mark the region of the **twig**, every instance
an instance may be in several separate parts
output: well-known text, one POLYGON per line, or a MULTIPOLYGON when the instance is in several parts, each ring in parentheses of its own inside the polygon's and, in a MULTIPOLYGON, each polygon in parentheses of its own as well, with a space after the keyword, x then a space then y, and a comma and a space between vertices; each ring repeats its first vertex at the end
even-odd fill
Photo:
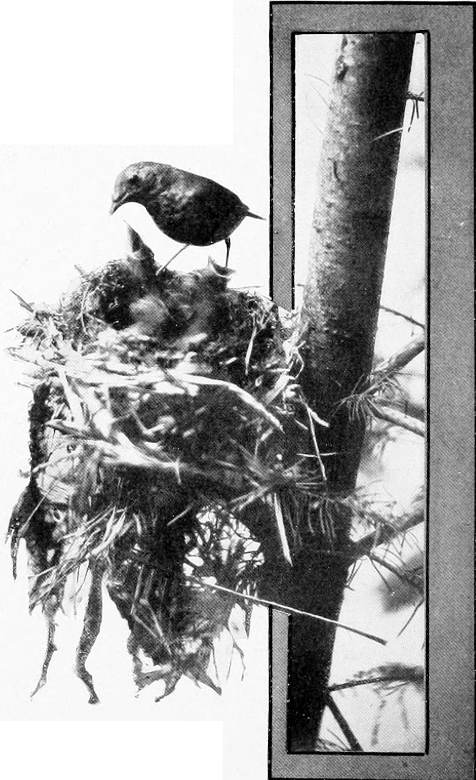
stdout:
POLYGON ((313 90, 323 102, 326 106, 329 110, 330 109, 330 105, 329 103, 319 91, 319 90, 313 87, 312 88, 313 90))
POLYGON ((420 603, 416 604, 411 614, 404 624, 402 628, 400 630, 397 635, 397 638, 401 636, 401 635, 405 630, 411 622, 415 616, 418 610, 424 603, 424 598, 423 598, 418 602, 420 603))
MULTIPOLYGON (((404 399, 403 404, 404 411, 412 417, 423 422, 425 419, 425 405, 417 402, 404 399)), ((406 371, 405 376, 410 376, 406 371)))
MULTIPOLYGON (((187 374, 182 378, 188 383, 200 386, 213 386, 225 388, 236 395, 246 404, 262 415, 266 419, 276 428, 281 431, 283 430, 281 424, 274 415, 273 415, 258 401, 249 393, 244 389, 233 383, 209 377, 187 374)), ((175 375, 176 372, 170 371, 171 375, 175 375)))
POLYGON ((10 291, 17 299, 22 307, 26 309, 31 313, 34 313, 35 310, 32 304, 27 302, 22 296, 17 293, 12 289, 10 289, 10 291))
POLYGON ((404 413, 399 410, 389 406, 373 403, 372 408, 375 416, 394 425, 401 427, 422 437, 425 437, 425 425, 419 420, 404 413))
POLYGON ((408 673, 405 677, 401 674, 391 674, 361 679, 355 679, 342 683, 329 686, 329 692, 339 691, 364 685, 391 682, 420 682, 422 678, 423 674, 421 670, 416 671, 412 669, 412 674, 408 673))
POLYGON ((329 82, 324 79, 309 72, 306 72, 304 75, 315 80, 319 81, 329 88, 330 88, 330 86, 329 82))
POLYGON ((417 504, 412 512, 394 524, 386 524, 383 529, 380 525, 379 528, 363 537, 358 541, 353 544, 351 556, 352 560, 356 560, 370 553, 374 547, 381 544, 390 542, 393 538, 418 525, 424 520, 424 514, 421 505, 417 504))
POLYGON ((424 325, 415 319, 408 315, 404 313, 387 306, 381 304, 380 309, 403 319, 414 325, 424 329, 424 325))
POLYGON ((404 583, 409 584, 421 593, 421 586, 415 582, 411 575, 411 572, 402 572, 396 567, 391 564, 383 558, 371 552, 369 555, 370 560, 379 565, 385 568, 393 574, 404 583))
POLYGON ((425 429, 420 420, 415 420, 408 415, 389 406, 390 401, 400 389, 394 376, 425 349, 425 336, 424 332, 412 339, 390 357, 380 362, 368 377, 361 377, 356 384, 352 394, 340 401, 338 406, 348 405, 351 417, 360 415, 364 418, 376 416, 424 436, 425 429), (391 390, 393 395, 388 395, 391 390))
POLYGON ((222 586, 206 582, 192 575, 186 575, 186 577, 201 586, 227 593, 236 597, 245 599, 262 606, 267 606, 288 613, 317 620, 334 625, 369 639, 383 645, 387 645, 387 641, 381 638, 335 620, 316 614, 301 610, 269 600, 256 597, 222 586))
POLYGON ((425 333, 417 335, 412 339, 403 347, 379 364, 373 371, 370 378, 370 385, 366 392, 371 392, 378 383, 380 383, 383 377, 388 378, 394 375, 402 369, 424 350, 425 346, 425 333))
POLYGON ((380 569, 379 568, 376 563, 370 555, 369 557, 369 561, 379 577, 380 577, 385 586, 389 592, 390 593, 392 593, 392 589, 387 580, 380 569))
MULTIPOLYGON (((148 387, 153 386, 156 391, 172 392, 176 393, 183 392, 187 386, 198 387, 206 386, 223 388, 235 395, 245 404, 253 409, 267 420, 275 428, 282 431, 282 426, 278 419, 253 396, 247 391, 231 382, 210 377, 188 373, 175 369, 164 371, 157 369, 151 371, 125 375, 114 373, 107 373, 93 364, 88 366, 85 360, 84 367, 78 369, 78 365, 64 367, 68 376, 85 383, 89 389, 93 385, 112 387, 144 386, 148 387)), ((43 365, 58 371, 58 364, 53 361, 42 361, 43 365)))
POLYGON ((333 699, 329 689, 326 698, 326 703, 348 742, 351 749, 356 752, 363 752, 363 748, 358 741, 341 711, 333 699))

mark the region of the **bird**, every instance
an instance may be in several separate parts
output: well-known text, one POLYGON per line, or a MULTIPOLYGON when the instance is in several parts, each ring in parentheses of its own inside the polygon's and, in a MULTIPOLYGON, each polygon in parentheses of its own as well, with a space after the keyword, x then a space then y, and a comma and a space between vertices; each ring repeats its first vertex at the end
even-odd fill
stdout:
POLYGON ((159 229, 170 238, 185 245, 168 262, 172 260, 182 251, 189 246, 205 246, 224 241, 227 249, 225 266, 227 268, 231 244, 230 235, 241 223, 245 217, 264 219, 248 209, 235 193, 212 180, 185 170, 157 162, 143 161, 134 163, 125 168, 117 177, 114 188, 110 213, 112 214, 125 203, 134 202, 144 206, 159 229))

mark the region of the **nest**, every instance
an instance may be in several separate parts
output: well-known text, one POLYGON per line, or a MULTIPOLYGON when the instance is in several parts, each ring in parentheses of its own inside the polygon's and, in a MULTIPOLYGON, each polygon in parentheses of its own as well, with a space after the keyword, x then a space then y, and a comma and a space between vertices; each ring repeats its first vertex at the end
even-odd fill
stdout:
MULTIPOLYGON (((312 511, 322 498, 326 478, 317 448, 316 428, 324 423, 306 405, 298 382, 299 364, 296 351, 287 349, 277 309, 269 300, 228 287, 228 271, 212 263, 204 270, 182 275, 164 268, 157 274, 150 256, 112 261, 98 272, 83 275, 77 290, 53 310, 37 310, 19 330, 22 338, 15 355, 29 364, 33 390, 30 423, 31 475, 12 515, 10 533, 14 563, 20 541, 25 540, 32 569, 30 607, 40 604, 48 620, 48 643, 38 689, 45 681, 54 646, 55 616, 64 599, 67 579, 84 571, 89 590, 83 628, 76 656, 76 672, 88 687, 91 703, 99 700, 85 662, 100 630, 103 586, 130 628, 129 645, 137 687, 161 680, 167 695, 184 675, 220 691, 219 675, 213 671, 214 641, 224 630, 231 631, 232 645, 242 654, 231 626, 231 612, 239 603, 249 627, 250 603, 245 597, 260 594, 262 572, 279 558, 290 564, 301 543, 301 529, 323 515, 312 511)), ((333 529, 327 524, 323 530, 332 544, 333 529)))

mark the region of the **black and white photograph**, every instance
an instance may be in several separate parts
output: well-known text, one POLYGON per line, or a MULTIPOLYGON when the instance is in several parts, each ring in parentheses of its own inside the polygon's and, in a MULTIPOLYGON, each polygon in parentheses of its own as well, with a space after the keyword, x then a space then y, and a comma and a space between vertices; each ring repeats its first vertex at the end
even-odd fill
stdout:
POLYGON ((425 638, 424 535, 425 411, 425 254, 426 248, 425 37, 410 33, 312 34, 295 36, 295 237, 295 298, 300 317, 299 352, 304 364, 298 377, 315 412, 328 424, 315 427, 315 457, 307 459, 322 475, 313 503, 316 515, 303 539, 298 581, 304 585, 300 607, 355 627, 374 637, 291 619, 290 654, 296 661, 307 640, 320 643, 313 670, 310 663, 311 645, 302 660, 307 672, 291 665, 289 738, 291 750, 423 752, 425 744, 425 638), (322 583, 306 581, 305 571, 314 577, 317 569, 327 572, 322 583))
POLYGON ((296 778, 413 778, 470 776, 471 530, 472 452, 468 435, 471 394, 472 149, 463 78, 469 75, 472 8, 462 3, 202 2, 115 4, 8 4, 6 57, 14 74, 5 89, 7 120, 0 136, 2 399, 3 424, 0 649, 0 716, 7 749, 0 763, 3 776, 92 778, 136 774, 233 780, 296 778), (437 46, 455 15, 454 54, 437 46))

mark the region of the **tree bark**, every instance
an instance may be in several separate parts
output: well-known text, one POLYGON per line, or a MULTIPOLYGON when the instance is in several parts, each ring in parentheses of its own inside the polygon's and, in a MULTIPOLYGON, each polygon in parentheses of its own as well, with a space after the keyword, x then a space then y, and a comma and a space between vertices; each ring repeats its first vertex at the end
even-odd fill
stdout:
MULTIPOLYGON (((347 494, 355 485, 364 433, 363 422, 350 419, 340 401, 353 393, 371 369, 401 132, 391 132, 402 127, 415 34, 403 33, 344 34, 333 81, 328 122, 321 155, 318 194, 313 218, 310 260, 300 328, 304 368, 300 378, 308 401, 319 415, 331 423, 318 445, 322 453, 336 453, 325 458, 329 494, 347 494)), ((292 752, 314 750, 325 705, 335 630, 299 617, 290 621, 290 645, 288 679, 288 749, 292 752)), ((335 538, 333 544, 319 530, 308 538, 288 577, 286 598, 294 606, 337 620, 347 579, 350 517, 340 509, 334 509, 335 538)))

